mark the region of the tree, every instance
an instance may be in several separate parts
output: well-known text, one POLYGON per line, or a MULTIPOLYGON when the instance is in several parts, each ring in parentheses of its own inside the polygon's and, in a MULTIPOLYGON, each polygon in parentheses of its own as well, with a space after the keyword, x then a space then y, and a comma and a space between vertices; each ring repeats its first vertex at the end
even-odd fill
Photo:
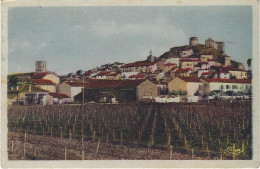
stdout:
POLYGON ((194 94, 194 96, 200 96, 200 92, 198 91, 197 90, 194 94))
POLYGON ((248 68, 251 68, 251 59, 250 57, 247 61, 248 68))
POLYGON ((18 80, 17 76, 11 75, 12 76, 8 76, 8 90, 11 90, 17 87, 18 85, 18 80))

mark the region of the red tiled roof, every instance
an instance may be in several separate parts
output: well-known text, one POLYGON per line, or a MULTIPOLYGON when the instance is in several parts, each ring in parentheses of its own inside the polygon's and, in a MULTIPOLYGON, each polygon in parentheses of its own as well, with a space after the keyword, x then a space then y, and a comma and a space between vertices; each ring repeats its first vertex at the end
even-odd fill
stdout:
POLYGON ((222 65, 217 67, 220 69, 230 71, 247 71, 240 68, 235 68, 231 66, 228 66, 222 65))
MULTIPOLYGON (((83 86, 83 82, 76 82, 67 81, 63 82, 71 86, 76 87, 82 87, 83 86)), ((86 83, 85 81, 85 85, 86 87, 86 83)))
POLYGON ((186 82, 199 82, 201 81, 197 78, 193 77, 177 77, 186 82))
POLYGON ((132 75, 128 77, 130 78, 144 78, 146 76, 143 74, 135 74, 137 75, 132 75))
POLYGON ((175 70, 177 67, 178 66, 174 66, 169 70, 175 70))
POLYGON ((185 73, 191 70, 190 68, 187 68, 183 69, 179 69, 174 73, 185 73))
POLYGON ((215 61, 215 59, 211 58, 213 59, 209 58, 208 57, 208 61, 215 61))
POLYGON ((167 66, 176 66, 176 64, 174 63, 167 63, 163 65, 167 66))
POLYGON ((37 73, 38 72, 34 73, 34 76, 33 74, 32 79, 40 79, 47 75, 48 74, 50 73, 48 72, 39 72, 37 73))
POLYGON ((107 75, 109 76, 116 76, 118 74, 116 72, 112 72, 107 75))
POLYGON ((63 99, 61 98, 71 98, 67 95, 62 93, 57 93, 51 92, 47 94, 51 95, 53 98, 63 99))
POLYGON ((134 88, 136 87, 145 81, 145 79, 137 80, 112 80, 96 79, 92 79, 90 80, 89 80, 86 86, 86 88, 134 88))
POLYGON ((183 58, 179 60, 180 62, 191 61, 198 61, 200 59, 196 58, 183 58))
POLYGON ((88 71, 83 74, 85 76, 90 76, 93 72, 92 71, 88 71))
POLYGON ((203 72, 202 75, 210 75, 214 72, 203 72))
POLYGON ((32 79, 33 82, 38 85, 54 85, 54 84, 51 80, 41 79, 32 79))
POLYGON ((109 71, 104 71, 100 72, 94 76, 104 76, 109 74, 111 72, 109 71))
POLYGON ((141 61, 137 61, 139 62, 129 63, 122 66, 123 68, 132 67, 139 67, 146 66, 150 66, 155 64, 155 62, 141 61))
POLYGON ((229 73, 229 71, 225 70, 221 70, 220 73, 229 73))
POLYGON ((250 84, 251 82, 251 80, 249 79, 215 79, 205 78, 207 79, 202 79, 208 82, 212 82, 227 83, 246 83, 250 84))
POLYGON ((199 61, 200 64, 207 64, 209 62, 205 61, 199 61))

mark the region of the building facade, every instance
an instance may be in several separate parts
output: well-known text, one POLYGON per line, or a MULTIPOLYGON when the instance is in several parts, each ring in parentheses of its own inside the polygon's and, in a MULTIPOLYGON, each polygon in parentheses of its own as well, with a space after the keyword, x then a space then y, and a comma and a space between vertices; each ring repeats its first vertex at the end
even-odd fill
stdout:
POLYGON ((177 77, 168 83, 168 86, 169 92, 178 91, 183 91, 187 92, 187 96, 194 96, 195 93, 199 91, 200 91, 202 84, 198 78, 186 77, 177 77))

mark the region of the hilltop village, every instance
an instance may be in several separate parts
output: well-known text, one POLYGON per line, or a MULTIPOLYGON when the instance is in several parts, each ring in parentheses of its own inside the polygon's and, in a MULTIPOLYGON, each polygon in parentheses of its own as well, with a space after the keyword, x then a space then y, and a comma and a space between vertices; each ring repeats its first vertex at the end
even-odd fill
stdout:
MULTIPOLYGON (((172 102, 197 102, 201 100, 220 99, 251 99, 252 91, 251 81, 252 77, 250 70, 245 70, 244 65, 231 59, 225 52, 225 43, 215 41, 210 38, 206 39, 204 44, 198 44, 198 37, 191 37, 188 45, 172 48, 167 52, 158 57, 152 55, 152 50, 145 60, 138 61, 130 63, 122 63, 116 62, 107 64, 85 71, 79 70, 75 73, 70 73, 62 76, 47 70, 47 66, 46 61, 36 61, 35 66, 35 72, 15 73, 8 75, 8 104, 14 104, 31 105, 36 104, 49 105, 53 104, 99 102, 106 103, 116 103, 136 101, 145 102, 157 102, 161 103, 172 102)), ((249 58, 247 62, 250 69, 251 61, 249 58)))

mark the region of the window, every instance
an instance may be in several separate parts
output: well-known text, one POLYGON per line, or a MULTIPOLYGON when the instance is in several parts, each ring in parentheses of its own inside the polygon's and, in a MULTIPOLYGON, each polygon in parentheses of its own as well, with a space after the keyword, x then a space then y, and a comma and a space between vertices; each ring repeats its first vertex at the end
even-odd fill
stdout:
POLYGON ((221 89, 224 89, 224 85, 221 85, 221 89))
POLYGON ((226 89, 229 89, 229 85, 226 85, 226 89))
POLYGON ((232 89, 238 89, 238 86, 236 85, 232 85, 232 89))

